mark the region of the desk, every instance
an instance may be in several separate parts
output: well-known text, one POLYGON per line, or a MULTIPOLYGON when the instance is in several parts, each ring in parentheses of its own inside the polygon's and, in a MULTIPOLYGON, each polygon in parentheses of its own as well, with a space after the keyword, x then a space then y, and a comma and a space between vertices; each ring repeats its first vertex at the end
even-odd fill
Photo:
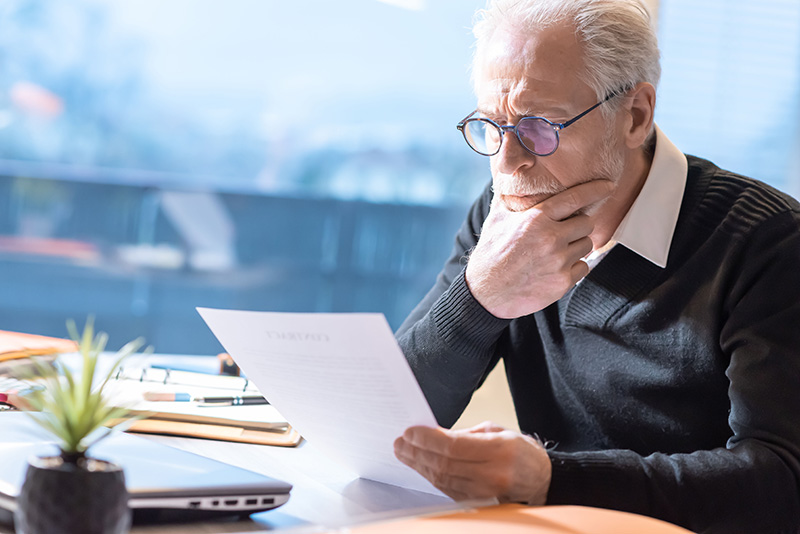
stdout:
MULTIPOLYGON (((294 485, 289 501, 277 509, 252 515, 251 520, 234 522, 223 520, 155 525, 135 525, 131 534, 220 534, 250 532, 268 533, 277 531, 295 534, 329 532, 345 526, 364 526, 355 530, 353 534, 399 534, 405 532, 441 533, 450 532, 481 532, 497 530, 499 524, 504 532, 518 532, 528 534, 577 534, 591 531, 598 534, 691 534, 685 530, 648 518, 604 510, 576 507, 519 508, 512 518, 504 509, 490 508, 458 517, 411 520, 374 527, 367 523, 416 515, 470 509, 471 505, 455 503, 445 498, 370 481, 358 479, 326 458, 306 442, 296 448, 288 448, 161 436, 145 436, 149 439, 282 479, 294 485)), ((11 534, 11 530, 0 526, 0 534, 11 534)))
POLYGON ((320 527, 335 528, 388 518, 405 516, 418 511, 452 510, 466 507, 443 497, 412 491, 389 485, 355 478, 353 474, 337 465, 314 449, 313 445, 306 442, 295 448, 287 448, 161 436, 145 436, 151 439, 198 454, 271 476, 294 484, 289 501, 277 509, 252 515, 250 521, 230 523, 215 521, 188 524, 134 526, 132 533, 148 533, 169 534, 188 531, 200 533, 209 532, 221 533, 283 530, 319 532, 320 527))
MULTIPOLYGON (((460 507, 445 497, 407 490, 386 484, 360 479, 319 452, 307 441, 297 447, 291 448, 176 437, 141 435, 144 439, 148 439, 280 479, 293 485, 288 503, 276 509, 251 515, 251 520, 233 521, 226 519, 156 525, 134 525, 132 533, 172 534, 188 532, 197 533, 224 533, 285 530, 305 532, 319 532, 321 527, 334 528, 412 514, 411 509, 426 511, 456 509, 460 507)), ((0 533, 11 534, 11 529, 0 525, 0 533)))
MULTIPOLYGON (((148 439, 280 479, 294 485, 289 501, 277 509, 252 515, 251 520, 233 522, 224 520, 156 525, 137 525, 130 531, 134 534, 173 534, 190 532, 199 534, 247 532, 268 532, 281 531, 296 534, 336 529, 388 519, 437 512, 454 511, 471 508, 470 504, 457 504, 444 497, 408 490, 376 482, 359 479, 314 448, 313 444, 304 442, 298 447, 290 448, 164 436, 142 435, 148 439)), ((547 524, 550 510, 543 507, 537 524, 547 524)), ((547 530, 559 534, 580 530, 547 530)), ((11 534, 10 530, 0 526, 0 534, 11 534)), ((674 533, 686 532, 676 527, 674 533)), ((650 532, 642 529, 630 532, 650 532)))
MULTIPOLYGON (((277 509, 252 515, 251 520, 234 522, 225 520, 155 525, 135 525, 131 534, 220 534, 250 532, 266 534, 278 531, 289 534, 332 533, 343 527, 353 527, 352 534, 402 534, 409 532, 436 534, 455 532, 467 534, 498 530, 505 533, 538 534, 692 534, 685 530, 650 518, 606 510, 580 507, 546 507, 532 508, 519 505, 506 505, 475 510, 471 505, 454 503, 448 499, 375 482, 353 478, 352 474, 336 466, 306 443, 296 449, 158 436, 147 436, 152 440, 283 479, 294 485, 289 501, 277 509), (399 521, 375 525, 376 521, 399 518, 399 521), (403 518, 433 513, 442 514, 432 517, 403 518), (464 512, 468 512, 448 517, 447 512, 464 512)), ((10 530, 0 527, 0 533, 11 534, 10 530)))
MULTIPOLYGON (((131 532, 169 534, 183 532, 211 533, 248 532, 270 530, 292 530, 319 531, 320 526, 331 528, 362 523, 385 517, 395 517, 409 514, 409 509, 432 509, 451 510, 459 506, 444 497, 406 490, 393 486, 360 479, 319 452, 307 441, 297 447, 289 448, 178 437, 147 435, 141 434, 142 437, 289 482, 293 485, 289 501, 277 509, 252 515, 250 521, 233 522, 222 520, 212 520, 196 523, 134 526, 131 532)), ((185 368, 192 364, 210 370, 219 365, 215 358, 199 358, 168 356, 151 356, 147 362, 185 368)), ((0 526, 0 533, 8 534, 11 530, 0 526)), ((67 355, 64 360, 68 366, 72 361, 67 355)))

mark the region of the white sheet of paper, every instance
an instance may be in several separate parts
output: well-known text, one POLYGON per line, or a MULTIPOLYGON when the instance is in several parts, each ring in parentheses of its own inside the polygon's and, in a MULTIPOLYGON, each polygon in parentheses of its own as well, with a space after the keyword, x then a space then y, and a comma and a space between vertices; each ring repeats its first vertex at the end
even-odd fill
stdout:
POLYGON ((407 427, 416 425, 435 426, 436 420, 383 314, 353 313, 292 313, 258 312, 198 308, 199 313, 226 350, 249 378, 295 429, 318 449, 339 460, 361 477, 420 491, 442 495, 425 478, 395 458, 392 443, 407 427))

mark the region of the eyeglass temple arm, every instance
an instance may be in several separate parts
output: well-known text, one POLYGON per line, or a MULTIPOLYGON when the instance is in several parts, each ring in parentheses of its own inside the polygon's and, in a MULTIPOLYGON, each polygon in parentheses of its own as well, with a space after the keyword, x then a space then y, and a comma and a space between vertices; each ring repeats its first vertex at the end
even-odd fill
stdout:
POLYGON ((463 128, 467 120, 469 119, 479 111, 475 110, 463 119, 457 123, 456 127, 459 131, 463 130, 463 128))
POLYGON ((625 92, 623 88, 610 93, 608 96, 583 112, 564 123, 557 124, 559 130, 563 129, 569 126, 601 105, 611 99, 625 92))

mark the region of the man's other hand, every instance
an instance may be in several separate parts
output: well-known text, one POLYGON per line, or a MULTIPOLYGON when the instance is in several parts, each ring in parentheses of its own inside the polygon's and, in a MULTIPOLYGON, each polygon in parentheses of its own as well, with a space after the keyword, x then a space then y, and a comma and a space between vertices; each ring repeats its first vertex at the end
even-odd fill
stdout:
POLYGON ((613 190, 613 184, 608 180, 593 180, 572 187, 554 195, 526 210, 517 212, 511 211, 495 196, 477 244, 470 255, 466 272, 467 284, 473 295, 484 308, 496 317, 510 319, 525 316, 545 308, 559 299, 589 272, 588 265, 581 260, 593 250, 593 244, 590 238, 594 225, 590 217, 583 213, 587 208, 605 200, 613 190))
POLYGON ((410 427, 394 444, 395 454, 399 460, 418 471, 436 487, 455 500, 496 498, 501 502, 517 502, 540 506, 545 503, 551 479, 551 464, 544 447, 534 438, 485 422, 477 426, 464 430, 450 430, 439 427, 410 427))

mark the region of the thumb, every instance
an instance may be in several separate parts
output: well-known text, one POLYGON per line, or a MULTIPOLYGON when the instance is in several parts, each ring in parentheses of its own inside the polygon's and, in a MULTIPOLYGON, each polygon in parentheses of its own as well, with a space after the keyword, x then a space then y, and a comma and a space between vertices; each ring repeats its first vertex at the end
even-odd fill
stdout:
POLYGON ((509 210, 505 203, 504 203, 500 194, 494 193, 491 201, 490 208, 485 220, 487 221, 492 220, 498 221, 499 220, 504 220, 508 217, 516 215, 515 213, 509 210))
POLYGON ((494 213, 502 211, 508 211, 504 203, 502 201, 500 193, 499 195, 493 188, 492 193, 492 198, 489 213, 494 213))

